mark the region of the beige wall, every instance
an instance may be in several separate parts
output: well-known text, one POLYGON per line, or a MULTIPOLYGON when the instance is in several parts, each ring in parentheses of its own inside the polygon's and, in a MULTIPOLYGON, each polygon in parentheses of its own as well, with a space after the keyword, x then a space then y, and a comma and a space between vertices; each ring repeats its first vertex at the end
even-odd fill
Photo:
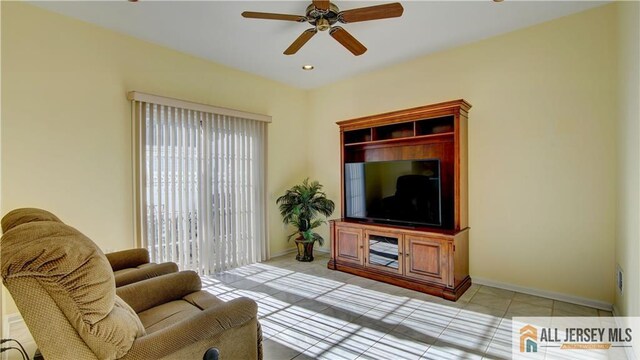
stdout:
MULTIPOLYGON (((618 34, 619 104, 618 153, 618 193, 616 251, 616 262, 622 269, 624 273, 624 290, 622 294, 616 291, 615 303, 616 311, 619 315, 640 316, 640 144, 640 69, 640 2, 626 2, 618 5, 618 34)), ((635 354, 640 357, 640 353, 635 354)))
POLYGON ((269 125, 268 176, 269 225, 272 252, 277 253, 289 247, 274 203, 277 196, 307 174, 307 162, 304 119, 306 92, 135 39, 17 2, 2 2, 2 166, 2 214, 16 207, 33 206, 49 209, 90 237, 104 249, 120 249, 133 247, 131 144, 130 105, 125 96, 126 91, 136 90, 252 112, 272 115, 273 123, 269 125))
POLYGON ((566 294, 609 303, 613 302, 616 171, 616 57, 615 6, 607 6, 536 26, 359 76, 311 92, 310 157, 311 175, 325 185, 329 197, 339 200, 339 139, 336 121, 444 101, 463 98, 472 104, 469 123, 470 223, 470 267, 472 276, 508 284, 566 294))

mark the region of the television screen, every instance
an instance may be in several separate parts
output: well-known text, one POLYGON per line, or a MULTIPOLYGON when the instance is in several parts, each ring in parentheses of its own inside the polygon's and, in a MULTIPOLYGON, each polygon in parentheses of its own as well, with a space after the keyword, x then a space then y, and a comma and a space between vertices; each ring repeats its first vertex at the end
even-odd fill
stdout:
POLYGON ((383 222, 436 226, 442 226, 440 161, 436 160, 367 162, 361 163, 345 163, 344 181, 345 197, 345 217, 383 222))

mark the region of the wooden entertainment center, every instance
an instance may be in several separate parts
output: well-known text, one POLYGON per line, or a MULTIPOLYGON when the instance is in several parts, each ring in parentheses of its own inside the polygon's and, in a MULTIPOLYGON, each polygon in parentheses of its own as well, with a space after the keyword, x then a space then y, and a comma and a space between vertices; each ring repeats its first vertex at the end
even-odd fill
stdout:
POLYGON ((471 286, 468 262, 468 173, 467 123, 470 104, 463 100, 456 100, 447 102, 338 122, 341 139, 341 195, 342 209, 341 220, 330 220, 331 242, 331 257, 327 268, 342 271, 438 296, 455 301, 471 286), (426 160, 439 159, 441 223, 440 227, 404 226, 345 217, 345 164, 403 160, 426 160), (373 250, 374 245, 378 249, 382 246, 394 256, 388 263, 381 263, 373 250))

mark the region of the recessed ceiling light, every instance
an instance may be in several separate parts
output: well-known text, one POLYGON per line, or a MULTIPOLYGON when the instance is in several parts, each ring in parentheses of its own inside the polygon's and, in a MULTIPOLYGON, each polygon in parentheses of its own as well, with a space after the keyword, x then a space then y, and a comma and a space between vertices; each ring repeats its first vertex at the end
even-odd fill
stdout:
POLYGON ((303 65, 302 68, 303 70, 307 70, 307 71, 315 69, 314 68, 314 66, 312 65, 303 65))

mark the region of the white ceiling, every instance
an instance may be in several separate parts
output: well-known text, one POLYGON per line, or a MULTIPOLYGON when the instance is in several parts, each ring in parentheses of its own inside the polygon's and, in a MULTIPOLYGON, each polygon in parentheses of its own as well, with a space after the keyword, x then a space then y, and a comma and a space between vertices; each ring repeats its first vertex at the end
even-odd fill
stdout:
MULTIPOLYGON (((346 24, 342 26, 369 48, 366 53, 358 57, 351 54, 325 32, 317 34, 296 55, 286 56, 282 53, 298 35, 311 26, 305 23, 266 20, 246 19, 240 15, 244 10, 304 15, 308 1, 141 1, 137 3, 119 1, 56 1, 30 2, 38 6, 110 29, 235 68, 282 82, 300 88, 315 88, 345 78, 438 51, 468 43, 602 5, 603 1, 529 1, 507 0, 499 4, 490 0, 474 1, 401 1, 405 11, 401 18, 346 24), (302 64, 314 64, 315 71, 301 71, 302 64)), ((336 1, 341 10, 384 3, 392 1, 336 1)))

